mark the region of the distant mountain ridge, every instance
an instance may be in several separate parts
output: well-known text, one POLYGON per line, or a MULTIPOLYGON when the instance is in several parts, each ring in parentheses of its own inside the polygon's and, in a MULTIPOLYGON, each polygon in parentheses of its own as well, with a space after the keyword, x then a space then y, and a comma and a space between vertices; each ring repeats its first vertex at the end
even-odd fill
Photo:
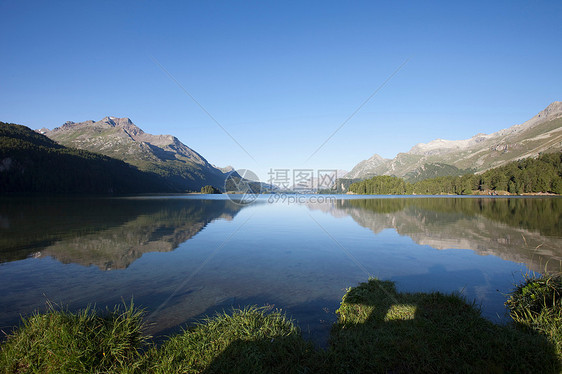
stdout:
POLYGON ((541 152, 554 152, 562 150, 562 102, 556 101, 525 123, 507 128, 491 134, 478 134, 469 139, 461 140, 449 140, 437 139, 427 143, 420 143, 411 148, 409 152, 399 154, 393 159, 386 159, 376 154, 366 160, 359 162, 345 177, 351 179, 363 179, 378 175, 392 175, 410 180, 420 180, 426 178, 447 175, 460 175, 467 172, 480 172, 503 165, 519 159, 538 156, 541 152))
POLYGON ((230 171, 224 171, 212 165, 201 155, 181 142, 173 135, 153 135, 145 132, 137 126, 128 118, 120 118, 107 116, 99 121, 91 120, 77 123, 70 121, 52 130, 42 129, 37 131, 63 145, 98 153, 122 160, 143 170, 157 174, 166 179, 172 189, 180 192, 188 190, 197 191, 207 184, 223 190, 224 182, 230 171))

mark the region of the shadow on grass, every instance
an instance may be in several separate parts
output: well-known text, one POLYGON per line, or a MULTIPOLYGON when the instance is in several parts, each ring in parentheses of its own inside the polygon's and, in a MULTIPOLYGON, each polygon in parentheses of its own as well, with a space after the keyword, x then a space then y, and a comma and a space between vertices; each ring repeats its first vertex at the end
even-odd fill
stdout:
POLYGON ((306 343, 301 338, 280 336, 275 338, 271 338, 248 341, 244 340, 237 340, 232 343, 202 372, 206 374, 215 373, 289 373, 301 373, 310 372, 310 366, 315 353, 312 345, 306 343))
POLYGON ((554 348, 544 337, 531 332, 522 332, 510 326, 498 326, 481 317, 478 309, 457 295, 446 295, 439 293, 397 293, 393 282, 372 280, 348 290, 337 313, 339 317, 331 332, 330 347, 326 350, 312 350, 300 336, 256 339, 236 339, 214 358, 204 373, 240 372, 251 373, 267 372, 276 373, 380 373, 445 372, 470 372, 503 373, 526 372, 558 373, 561 367, 554 348))
POLYGON ((523 372, 560 372, 560 363, 554 348, 545 337, 529 332, 525 333, 510 326, 499 326, 481 317, 480 312, 474 305, 468 304, 460 295, 447 295, 439 293, 397 293, 393 282, 372 279, 348 291, 342 301, 337 324, 333 327, 329 350, 325 352, 322 371, 341 372, 486 372, 502 373, 523 372))

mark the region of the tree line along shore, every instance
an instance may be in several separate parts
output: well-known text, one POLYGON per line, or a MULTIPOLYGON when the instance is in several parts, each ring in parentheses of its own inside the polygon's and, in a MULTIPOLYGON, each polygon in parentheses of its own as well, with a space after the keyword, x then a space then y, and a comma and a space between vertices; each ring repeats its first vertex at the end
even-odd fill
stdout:
POLYGON ((460 176, 445 176, 427 179, 412 183, 408 182, 401 178, 390 176, 376 176, 369 179, 352 183, 348 186, 348 191, 353 194, 398 195, 438 195, 442 194, 459 195, 484 194, 511 194, 515 195, 534 194, 547 194, 558 195, 562 194, 562 152, 541 155, 537 158, 529 158, 510 163, 500 167, 492 169, 480 174, 467 174, 460 176))

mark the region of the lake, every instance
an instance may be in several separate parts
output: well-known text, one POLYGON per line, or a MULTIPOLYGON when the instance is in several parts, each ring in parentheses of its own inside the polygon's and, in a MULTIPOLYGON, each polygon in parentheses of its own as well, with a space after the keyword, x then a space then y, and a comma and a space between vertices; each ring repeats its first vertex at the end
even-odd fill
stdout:
POLYGON ((36 310, 45 310, 47 301, 75 310, 94 304, 101 308, 131 301, 146 309, 149 333, 158 339, 215 312, 251 304, 268 305, 284 310, 297 321, 305 336, 324 346, 345 289, 373 277, 395 281, 399 291, 425 291, 459 292, 482 307, 483 316, 499 323, 507 321, 503 304, 509 291, 529 273, 562 269, 562 198, 553 197, 428 197, 293 195, 263 195, 251 204, 243 204, 233 195, 174 195, 162 196, 41 198, 37 197, 0 198, 0 330, 9 331, 24 316, 36 310))

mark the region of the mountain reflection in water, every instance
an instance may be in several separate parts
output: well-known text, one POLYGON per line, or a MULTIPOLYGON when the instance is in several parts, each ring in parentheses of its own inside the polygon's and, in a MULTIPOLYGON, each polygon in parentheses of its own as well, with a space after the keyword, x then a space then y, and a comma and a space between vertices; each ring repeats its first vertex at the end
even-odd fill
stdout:
POLYGON ((335 203, 317 204, 308 204, 309 208, 322 210, 336 216, 351 216, 358 224, 371 230, 376 234, 385 229, 394 229, 399 234, 411 237, 417 244, 430 246, 436 249, 470 249, 481 255, 494 255, 509 261, 524 263, 532 270, 542 272, 548 268, 555 271, 561 269, 562 257, 562 199, 558 198, 400 198, 339 200, 335 203))
POLYGON ((210 222, 216 219, 232 220, 242 206, 227 200, 171 199, 96 198, 90 199, 36 199, 30 202, 20 199, 10 202, 5 201, 0 212, 1 231, 0 248, 0 262, 17 260, 32 256, 36 258, 50 256, 63 263, 74 263, 86 266, 94 265, 103 270, 124 269, 144 254, 150 252, 169 252, 198 233, 210 222))

